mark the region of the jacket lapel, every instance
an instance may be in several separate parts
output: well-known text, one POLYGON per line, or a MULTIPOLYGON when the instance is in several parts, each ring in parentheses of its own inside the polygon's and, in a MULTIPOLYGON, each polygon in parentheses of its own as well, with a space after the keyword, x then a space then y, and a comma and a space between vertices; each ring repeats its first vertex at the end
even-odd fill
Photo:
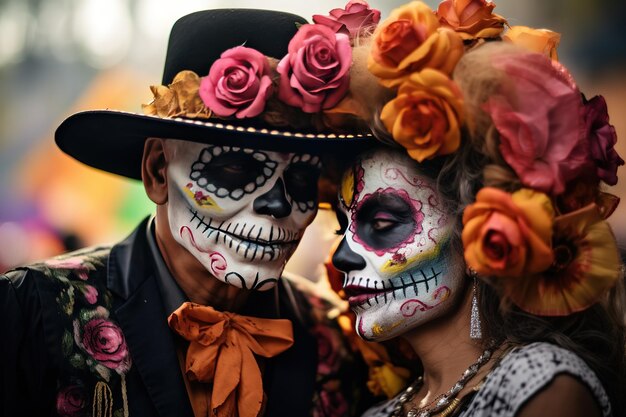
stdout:
POLYGON ((272 360, 267 369, 267 374, 264 378, 265 391, 268 397, 265 417, 282 417, 307 416, 311 414, 313 394, 315 389, 317 365, 317 341, 307 329, 307 324, 302 321, 306 314, 296 314, 299 307, 296 300, 292 299, 287 292, 293 291, 290 283, 285 279, 281 279, 278 294, 282 318, 287 318, 292 322, 294 331, 294 345, 289 349, 272 360))
MULTIPOLYGON (((189 416, 193 415, 182 376, 172 332, 170 330, 165 319, 165 312, 157 284, 149 261, 150 253, 146 239, 146 222, 143 222, 131 236, 113 248, 109 261, 108 288, 118 296, 114 302, 114 310, 118 321, 123 331, 132 356, 133 366, 137 372, 143 387, 129 387, 129 403, 131 411, 135 408, 138 415, 146 414, 146 410, 131 397, 133 391, 138 392, 147 391, 150 400, 160 416, 189 416)), ((132 384, 133 378, 128 383, 132 384)))

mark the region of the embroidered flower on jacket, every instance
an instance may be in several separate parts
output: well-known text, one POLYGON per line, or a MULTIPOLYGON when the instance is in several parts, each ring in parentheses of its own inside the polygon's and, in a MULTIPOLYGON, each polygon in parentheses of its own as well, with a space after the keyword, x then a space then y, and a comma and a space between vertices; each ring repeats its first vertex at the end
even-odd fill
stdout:
POLYGON ((75 256, 76 257, 64 258, 55 258, 47 260, 43 263, 47 266, 54 269, 64 269, 73 271, 80 279, 85 280, 89 279, 88 272, 91 270, 95 270, 95 267, 86 261, 83 257, 75 256))
POLYGON ((90 285, 84 285, 82 289, 83 294, 85 298, 89 304, 95 304, 97 301, 98 295, 98 291, 94 286, 90 285))
POLYGON ((342 347, 341 336, 339 332, 325 325, 319 324, 312 329, 312 334, 316 337, 318 350, 318 365, 317 372, 321 375, 329 375, 337 372, 341 364, 341 360, 343 345, 342 347))
POLYGON ((324 390, 319 393, 319 403, 313 411, 313 417, 341 417, 349 415, 349 408, 346 399, 340 391, 325 390, 324 390))
POLYGON ((64 417, 78 417, 83 415, 86 408, 89 403, 88 395, 84 387, 79 385, 72 385, 63 388, 57 393, 56 402, 56 411, 59 416, 64 417))
POLYGON ((115 371, 119 374, 125 374, 130 368, 132 362, 123 332, 116 324, 107 318, 96 315, 96 316, 88 320, 82 325, 77 318, 74 322, 74 338, 77 345, 100 364, 107 368, 115 371))

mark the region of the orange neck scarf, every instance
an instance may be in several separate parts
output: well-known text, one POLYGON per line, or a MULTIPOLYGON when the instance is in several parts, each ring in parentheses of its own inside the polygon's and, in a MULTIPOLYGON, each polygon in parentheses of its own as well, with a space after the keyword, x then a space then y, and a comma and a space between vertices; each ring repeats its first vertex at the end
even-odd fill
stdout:
POLYGON ((210 307, 185 301, 168 319, 169 326, 182 337, 190 342, 187 352, 185 364, 186 374, 189 380, 213 384, 207 388, 213 415, 235 417, 257 417, 263 406, 263 384, 260 370, 254 355, 270 358, 287 350, 293 343, 293 332, 292 323, 285 319, 266 319, 243 316, 227 312, 219 312, 210 307))

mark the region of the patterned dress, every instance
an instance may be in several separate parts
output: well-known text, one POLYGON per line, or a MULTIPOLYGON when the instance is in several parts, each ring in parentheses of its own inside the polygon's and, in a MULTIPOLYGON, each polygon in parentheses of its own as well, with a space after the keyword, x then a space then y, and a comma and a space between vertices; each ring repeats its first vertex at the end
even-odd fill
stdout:
MULTIPOLYGON (((524 404, 553 381, 555 377, 561 374, 567 374, 576 378, 587 386, 600 407, 603 417, 608 417, 612 415, 609 399, 600 381, 595 374, 582 359, 572 352, 563 348, 547 343, 538 342, 511 350, 491 372, 473 398, 453 414, 460 417, 514 417, 524 404)), ((368 410, 363 417, 387 417, 391 415, 399 400, 400 394, 394 398, 368 410)))

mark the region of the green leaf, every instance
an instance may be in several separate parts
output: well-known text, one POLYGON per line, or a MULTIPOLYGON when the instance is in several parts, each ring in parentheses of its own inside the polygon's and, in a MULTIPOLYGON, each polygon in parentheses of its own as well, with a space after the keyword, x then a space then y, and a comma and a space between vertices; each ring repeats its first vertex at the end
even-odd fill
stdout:
POLYGON ((70 357, 69 361, 72 366, 78 369, 85 369, 85 360, 83 356, 79 354, 76 354, 71 357, 70 357))
POLYGON ((72 351, 74 341, 72 335, 69 331, 65 331, 62 338, 62 347, 64 356, 66 357, 70 356, 70 355, 72 351))

